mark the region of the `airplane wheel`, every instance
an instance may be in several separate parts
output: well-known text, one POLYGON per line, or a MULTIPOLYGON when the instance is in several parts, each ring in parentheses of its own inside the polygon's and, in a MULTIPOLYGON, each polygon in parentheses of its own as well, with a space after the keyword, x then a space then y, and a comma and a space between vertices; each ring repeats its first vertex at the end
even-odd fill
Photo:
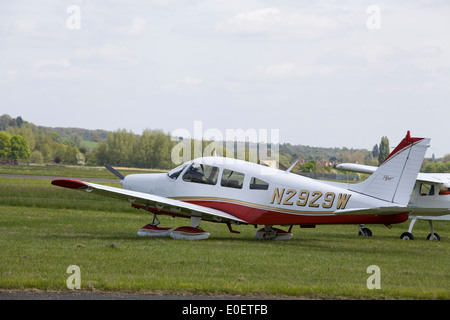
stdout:
POLYGON ((170 235, 173 239, 180 240, 200 240, 207 239, 210 235, 210 233, 204 231, 198 228, 197 228, 186 226, 182 227, 179 227, 173 230, 170 235))
POLYGON ((434 240, 440 241, 440 236, 436 233, 431 233, 427 236, 427 240, 433 241, 434 240))
POLYGON ((414 236, 410 233, 409 232, 405 232, 401 234, 400 239, 407 240, 414 240, 414 236))
POLYGON ((147 224, 139 229, 137 233, 139 236, 162 237, 169 236, 171 232, 174 229, 170 228, 162 228, 158 227, 155 225, 151 224, 147 224))
POLYGON ((362 228, 361 231, 362 229, 362 233, 360 230, 358 234, 360 236, 371 237, 372 235, 372 233, 370 229, 366 228, 362 228))
POLYGON ((255 238, 261 240, 289 240, 292 238, 293 234, 289 232, 276 228, 271 228, 267 230, 264 228, 260 228, 255 234, 255 238))

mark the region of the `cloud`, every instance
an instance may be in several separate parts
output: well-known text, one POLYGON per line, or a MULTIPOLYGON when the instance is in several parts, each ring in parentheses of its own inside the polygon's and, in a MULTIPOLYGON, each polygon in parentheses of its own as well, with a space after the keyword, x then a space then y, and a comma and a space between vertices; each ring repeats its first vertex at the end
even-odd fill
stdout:
POLYGON ((285 39, 287 37, 295 37, 305 39, 312 39, 326 35, 335 32, 341 28, 341 24, 335 19, 305 11, 300 13, 292 13, 283 11, 277 8, 265 8, 247 12, 239 13, 232 18, 216 24, 216 30, 220 32, 236 35, 246 36, 253 35, 267 36, 273 38, 285 39))
POLYGON ((146 20, 143 18, 136 16, 132 18, 131 23, 130 25, 122 26, 118 28, 118 32, 121 34, 128 35, 138 35, 144 33, 144 32, 146 28, 146 20))
POLYGON ((202 78, 198 78, 190 76, 187 76, 182 79, 169 83, 164 86, 165 91, 172 91, 188 89, 192 89, 201 85, 202 85, 204 80, 202 78))
POLYGON ((14 21, 13 22, 13 26, 14 30, 20 32, 18 33, 30 34, 34 34, 35 32, 36 27, 35 22, 31 20, 22 19, 18 19, 14 21))
POLYGON ((286 62, 278 64, 270 65, 260 65, 255 67, 253 71, 243 74, 243 78, 254 78, 268 80, 285 80, 306 78, 313 77, 325 77, 330 75, 334 72, 337 67, 330 65, 320 65, 312 63, 296 63, 286 62))
POLYGON ((109 70, 99 70, 94 68, 90 68, 72 65, 68 59, 63 58, 59 59, 40 60, 33 64, 34 69, 32 71, 31 76, 36 78, 43 79, 65 80, 74 79, 96 79, 104 81, 110 81, 113 77, 109 70))
POLYGON ((34 64, 34 67, 39 68, 48 67, 52 67, 54 66, 59 67, 66 68, 70 67, 70 63, 67 59, 61 58, 63 59, 44 60, 40 60, 34 64))
POLYGON ((367 62, 373 64, 383 62, 391 59, 397 57, 404 55, 403 51, 393 46, 381 43, 368 43, 359 48, 359 54, 367 62))
POLYGON ((110 62, 121 62, 125 61, 132 62, 132 60, 130 57, 131 51, 126 47, 108 44, 101 46, 97 47, 93 47, 85 49, 78 49, 75 53, 75 57, 82 60, 102 60, 110 62))
POLYGON ((199 78, 191 77, 192 76, 188 76, 184 78, 180 81, 180 82, 187 85, 199 85, 203 83, 203 79, 199 78))

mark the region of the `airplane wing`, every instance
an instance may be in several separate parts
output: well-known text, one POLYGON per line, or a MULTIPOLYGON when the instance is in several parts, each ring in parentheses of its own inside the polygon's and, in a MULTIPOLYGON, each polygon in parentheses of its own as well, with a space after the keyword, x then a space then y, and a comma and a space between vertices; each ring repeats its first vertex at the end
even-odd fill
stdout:
POLYGON ((160 211, 167 213, 181 214, 187 216, 195 216, 200 217, 205 220, 216 222, 229 222, 238 224, 240 223, 247 224, 247 222, 223 211, 193 204, 160 196, 113 187, 75 180, 65 179, 58 179, 51 182, 54 185, 67 188, 74 189, 111 197, 127 201, 133 204, 140 205, 160 211))
POLYGON ((350 163, 342 163, 342 164, 335 165, 337 169, 355 172, 372 174, 372 173, 376 171, 377 167, 373 166, 365 165, 350 163))
MULTIPOLYGON (((417 181, 424 182, 441 184, 445 187, 450 188, 450 174, 446 173, 418 173, 417 181)), ((350 163, 343 163, 336 166, 337 169, 355 172, 371 174, 378 168, 374 166, 365 165, 350 163)))
POLYGON ((436 183, 441 184, 445 187, 450 188, 450 174, 448 173, 419 173, 417 179, 418 181, 425 182, 436 183))

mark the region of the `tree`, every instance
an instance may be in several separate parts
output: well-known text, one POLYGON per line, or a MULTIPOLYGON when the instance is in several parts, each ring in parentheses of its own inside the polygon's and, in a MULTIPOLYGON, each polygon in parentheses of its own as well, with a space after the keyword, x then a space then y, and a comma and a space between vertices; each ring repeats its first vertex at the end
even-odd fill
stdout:
POLYGON ((169 168, 171 164, 170 157, 170 144, 168 138, 160 129, 154 132, 155 137, 153 149, 153 157, 151 163, 152 163, 151 168, 169 168))
POLYGON ((379 147, 379 153, 378 158, 379 164, 380 166, 389 155, 390 153, 389 145, 389 141, 387 137, 385 136, 384 135, 381 139, 381 141, 379 147))
POLYGON ((16 122, 18 127, 21 128, 24 121, 23 120, 21 116, 20 116, 16 118, 16 122))
POLYGON ((100 141, 94 153, 94 159, 91 160, 94 162, 98 165, 102 165, 106 163, 109 164, 110 164, 110 162, 108 156, 108 146, 105 141, 100 141))
POLYGON ((108 153, 107 157, 111 165, 124 166, 128 166, 132 160, 134 156, 135 135, 131 131, 127 133, 127 130, 123 129, 110 133, 107 140, 108 148, 108 153))
POLYGON ((154 137, 152 131, 148 129, 145 129, 142 134, 138 139, 136 146, 136 151, 134 152, 135 156, 136 165, 137 167, 150 168, 152 165, 153 154, 154 144, 154 137))
POLYGON ((28 160, 30 158, 31 154, 30 149, 28 143, 23 137, 18 135, 15 135, 11 137, 11 149, 9 158, 16 160, 20 159, 24 160, 28 160))
POLYGON ((315 172, 316 168, 316 162, 312 160, 308 162, 301 165, 300 168, 300 172, 308 172, 310 173, 315 172))
POLYGON ((377 144, 375 144, 372 150, 372 157, 375 159, 377 159, 379 155, 379 149, 377 144))
POLYGON ((11 151, 11 136, 8 134, 4 132, 0 132, 0 159, 6 159, 8 158, 11 151))

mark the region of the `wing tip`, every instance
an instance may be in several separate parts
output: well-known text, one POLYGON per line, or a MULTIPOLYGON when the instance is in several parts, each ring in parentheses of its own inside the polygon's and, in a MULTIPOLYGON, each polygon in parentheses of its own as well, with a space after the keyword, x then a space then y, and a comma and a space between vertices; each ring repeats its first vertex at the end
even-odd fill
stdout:
POLYGON ((73 189, 81 189, 89 187, 88 185, 82 182, 77 180, 67 179, 56 179, 51 182, 52 185, 68 188, 73 189))

